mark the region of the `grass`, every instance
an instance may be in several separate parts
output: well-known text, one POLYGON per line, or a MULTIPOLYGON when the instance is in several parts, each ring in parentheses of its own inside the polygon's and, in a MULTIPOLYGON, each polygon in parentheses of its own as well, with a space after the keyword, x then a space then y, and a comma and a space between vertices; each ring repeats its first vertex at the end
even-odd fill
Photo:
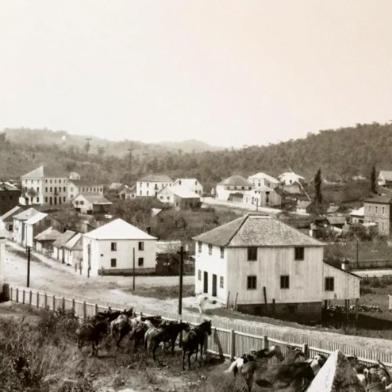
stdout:
MULTIPOLYGON (((150 297, 162 299, 169 299, 178 298, 179 290, 178 286, 140 286, 135 288, 137 289, 134 291, 130 289, 125 290, 133 294, 146 297, 150 297)), ((192 284, 190 285, 183 285, 183 297, 193 296, 195 294, 194 289, 194 285, 192 284)))
POLYGON ((210 376, 221 371, 215 367, 222 364, 216 357, 209 357, 201 368, 193 362, 191 371, 182 371, 182 357, 179 351, 173 355, 159 351, 157 363, 144 352, 134 352, 132 344, 125 339, 121 348, 117 348, 109 336, 100 349, 100 357, 90 357, 91 348, 88 346, 79 351, 75 339, 75 330, 78 325, 72 315, 32 309, 22 305, 12 305, 14 313, 6 311, 0 313, 0 391, 5 392, 95 392, 101 390, 117 390, 131 388, 136 392, 142 392, 154 390, 164 392, 180 391, 185 392, 212 392, 216 390, 213 382, 209 380, 210 376))

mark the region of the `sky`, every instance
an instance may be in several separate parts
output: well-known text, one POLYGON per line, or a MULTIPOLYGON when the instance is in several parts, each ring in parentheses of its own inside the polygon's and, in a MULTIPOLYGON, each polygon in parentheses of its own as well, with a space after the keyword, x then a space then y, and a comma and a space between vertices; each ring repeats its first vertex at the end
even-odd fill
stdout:
POLYGON ((376 121, 383 123, 392 121, 392 0, 236 0, 24 0, 0 0, 0 129, 17 127, 46 128, 96 136, 116 140, 126 139, 152 142, 195 139, 222 146, 262 145, 302 137, 310 132, 376 121))

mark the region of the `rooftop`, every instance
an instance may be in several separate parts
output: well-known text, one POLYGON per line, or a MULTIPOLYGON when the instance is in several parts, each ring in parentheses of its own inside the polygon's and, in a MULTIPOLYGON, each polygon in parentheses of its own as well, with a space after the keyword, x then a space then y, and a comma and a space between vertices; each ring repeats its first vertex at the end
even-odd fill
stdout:
POLYGON ((69 241, 64 244, 64 248, 71 250, 82 250, 82 235, 81 233, 77 233, 76 235, 72 237, 69 241))
POLYGON ((368 203, 387 204, 391 204, 392 202, 392 196, 390 195, 378 195, 364 200, 364 202, 368 203))
POLYGON ((66 230, 65 232, 61 233, 53 244, 54 247, 59 248, 63 247, 72 237, 76 235, 76 232, 75 232, 71 230, 66 230))
POLYGON ((53 177, 60 178, 68 178, 68 175, 64 170, 51 167, 47 167, 43 165, 41 165, 41 166, 35 169, 28 173, 21 176, 22 179, 36 179, 48 177, 55 178, 53 177))
POLYGON ((87 180, 73 179, 69 181, 76 185, 81 186, 103 186, 103 183, 101 182, 89 180, 87 180))
POLYGON ((0 217, 0 220, 4 222, 8 221, 12 221, 14 215, 15 215, 23 211, 24 210, 23 207, 19 206, 16 206, 12 208, 12 209, 8 211, 0 217))
POLYGON ((33 216, 39 213, 39 211, 32 207, 15 215, 14 216, 13 218, 19 220, 27 220, 33 216))
POLYGON ((8 182, 0 182, 0 192, 3 191, 17 191, 19 190, 18 187, 8 182))
POLYGON ((121 219, 116 219, 96 229, 85 234, 85 237, 93 239, 102 240, 152 240, 157 238, 152 236, 138 228, 121 219))
POLYGON ((163 174, 152 174, 144 177, 139 181, 144 182, 168 182, 170 183, 174 181, 168 176, 163 174))
POLYGON ((279 182, 277 179, 267 174, 262 172, 259 172, 253 175, 248 177, 248 180, 257 179, 265 179, 272 183, 278 184, 279 182))
POLYGON ((37 223, 48 216, 48 214, 42 212, 38 212, 25 221, 26 224, 30 224, 32 225, 37 223))
POLYGON ((232 176, 227 178, 219 183, 219 185, 234 186, 238 186, 251 187, 251 185, 248 180, 243 177, 239 175, 234 175, 232 176))
POLYGON ((185 188, 185 189, 182 187, 180 186, 176 187, 178 186, 168 189, 170 190, 177 196, 181 198, 190 198, 194 199, 195 198, 200 199, 200 196, 194 192, 185 188))
POLYGON ((81 197, 82 197, 92 204, 97 204, 95 205, 102 204, 102 205, 113 204, 103 196, 99 194, 89 194, 81 193, 74 199, 81 197))
POLYGON ((37 235, 34 239, 37 241, 41 242, 42 241, 55 241, 61 234, 60 232, 52 227, 50 227, 45 230, 37 235))
POLYGON ((381 170, 379 173, 379 177, 381 177, 385 180, 390 181, 392 181, 392 171, 385 170, 381 170))
POLYGON ((316 247, 323 246, 324 244, 308 236, 279 220, 264 215, 256 214, 248 214, 243 217, 239 218, 200 235, 195 237, 194 240, 222 247, 244 247, 253 246, 266 247, 289 246, 311 246, 316 247))

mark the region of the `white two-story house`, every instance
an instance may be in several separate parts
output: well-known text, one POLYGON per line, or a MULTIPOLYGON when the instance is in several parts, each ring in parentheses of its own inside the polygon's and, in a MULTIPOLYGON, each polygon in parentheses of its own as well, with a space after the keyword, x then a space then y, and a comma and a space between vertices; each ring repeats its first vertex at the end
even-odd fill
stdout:
POLYGON ((323 301, 333 299, 339 300, 359 298, 359 277, 323 263, 324 244, 312 238, 274 218, 256 214, 249 214, 195 237, 195 292, 214 297, 223 304, 236 305, 240 310, 261 315, 281 314, 289 317, 300 314, 315 319, 320 318, 323 301))
POLYGON ((163 189, 168 186, 173 186, 173 180, 169 176, 165 175, 160 175, 157 174, 153 175, 149 175, 144 177, 140 180, 137 181, 136 186, 136 197, 156 197, 159 191, 163 189))

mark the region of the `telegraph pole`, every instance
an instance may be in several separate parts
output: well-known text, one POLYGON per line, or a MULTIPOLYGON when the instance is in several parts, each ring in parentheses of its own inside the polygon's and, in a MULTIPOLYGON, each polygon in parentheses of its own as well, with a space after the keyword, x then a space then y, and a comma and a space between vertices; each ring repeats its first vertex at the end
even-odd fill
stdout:
POLYGON ((180 251, 180 256, 179 275, 179 296, 178 309, 178 313, 181 319, 182 313, 182 307, 183 287, 183 273, 184 253, 184 248, 185 247, 181 246, 180 251))
POLYGON ((135 291, 135 248, 133 248, 133 268, 132 266, 133 273, 132 290, 135 291))
POLYGON ((31 247, 29 246, 27 246, 27 287, 30 287, 30 271, 31 253, 31 247))

